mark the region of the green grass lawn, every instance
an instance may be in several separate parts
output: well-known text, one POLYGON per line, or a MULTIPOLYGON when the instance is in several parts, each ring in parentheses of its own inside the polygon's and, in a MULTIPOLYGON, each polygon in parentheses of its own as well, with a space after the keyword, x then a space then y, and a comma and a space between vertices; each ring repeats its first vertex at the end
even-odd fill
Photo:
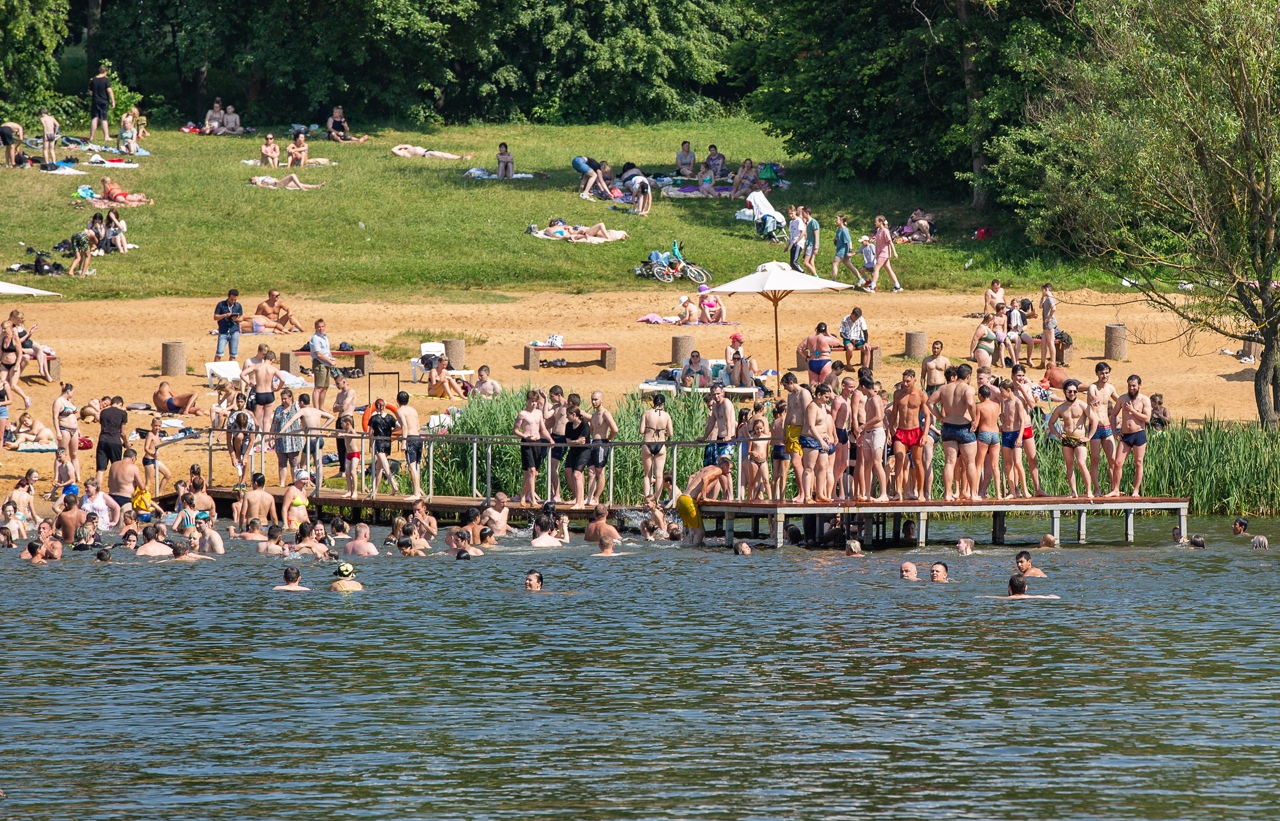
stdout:
MULTIPOLYGON (((683 241, 687 257, 709 269, 719 282, 750 273, 759 263, 784 256, 785 248, 756 239, 752 223, 733 219, 743 201, 670 200, 657 196, 650 217, 640 219, 579 198, 571 158, 580 153, 609 161, 618 169, 630 159, 652 174, 670 170, 681 139, 691 139, 701 156, 708 142, 716 142, 735 167, 743 157, 786 164, 792 188, 771 194, 773 205, 809 204, 824 227, 819 270, 829 270, 836 213, 848 213, 853 237, 870 230, 875 213, 885 213, 895 225, 918 206, 935 212, 943 242, 927 247, 902 247, 899 268, 907 289, 940 288, 973 291, 995 276, 1025 289, 1049 278, 1062 287, 1111 287, 1107 276, 1071 263, 1048 261, 1024 246, 1017 229, 997 215, 973 213, 962 204, 920 190, 842 182, 785 154, 782 143, 745 118, 702 123, 670 123, 636 127, 489 125, 443 128, 428 134, 381 128, 368 144, 340 146, 313 140, 312 156, 329 157, 338 165, 302 171, 304 183, 328 182, 323 190, 303 192, 263 190, 246 185, 259 170, 239 163, 258 156, 258 137, 202 137, 158 130, 144 145, 153 152, 140 169, 116 172, 125 188, 155 197, 156 206, 124 210, 131 240, 142 248, 126 257, 95 258, 98 275, 87 280, 58 279, 54 286, 71 298, 130 298, 167 295, 204 297, 233 286, 254 294, 272 286, 340 301, 442 297, 462 302, 503 298, 492 291, 562 290, 571 291, 667 287, 636 279, 632 269, 649 251, 683 241), (537 240, 524 234, 529 222, 544 226, 555 215, 583 225, 601 221, 632 234, 628 242, 593 247, 537 240), (497 142, 509 142, 518 172, 543 171, 551 178, 499 183, 464 179, 461 172, 474 164, 494 168, 497 142), (460 154, 477 152, 471 163, 397 158, 388 149, 400 141, 460 154), (983 224, 996 229, 989 243, 967 239, 983 224)), ((83 183, 99 188, 98 176, 54 176, 26 171, 0 173, 0 197, 5 203, 5 242, 0 247, 0 265, 25 261, 19 241, 45 249, 82 227, 92 210, 74 205, 73 193, 83 183)), ((14 275, 18 281, 49 286, 49 281, 14 275)))

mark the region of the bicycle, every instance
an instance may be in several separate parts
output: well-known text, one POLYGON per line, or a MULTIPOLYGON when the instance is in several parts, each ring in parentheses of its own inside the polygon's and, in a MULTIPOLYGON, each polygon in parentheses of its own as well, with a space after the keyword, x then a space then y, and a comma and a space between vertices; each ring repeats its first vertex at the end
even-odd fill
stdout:
POLYGON ((672 249, 669 255, 653 251, 649 260, 633 269, 638 277, 647 277, 666 283, 672 282, 678 277, 684 277, 697 285, 705 284, 713 279, 712 275, 702 267, 688 261, 683 257, 682 246, 678 240, 673 242, 672 249))
MULTIPOLYGON (((70 148, 79 148, 85 146, 85 141, 78 138, 66 135, 55 135, 55 141, 63 147, 70 148)), ((43 136, 32 136, 23 141, 30 148, 37 150, 42 150, 44 146, 44 141, 43 136)))

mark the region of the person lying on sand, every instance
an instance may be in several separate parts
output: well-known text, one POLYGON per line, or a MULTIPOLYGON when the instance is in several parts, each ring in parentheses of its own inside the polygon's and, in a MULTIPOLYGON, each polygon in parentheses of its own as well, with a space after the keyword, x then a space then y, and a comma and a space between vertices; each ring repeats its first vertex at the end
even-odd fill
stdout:
POLYGON ((292 173, 281 179, 268 176, 259 176, 251 177, 250 184, 260 187, 275 189, 283 188, 290 190, 309 190, 323 187, 327 183, 311 184, 303 184, 296 175, 292 173))
POLYGON ((459 155, 438 151, 426 149, 422 147, 405 144, 400 144, 391 149, 392 153, 400 157, 413 158, 432 158, 450 160, 471 160, 474 156, 474 152, 463 155, 459 155))
POLYGON ((159 412, 185 415, 204 416, 208 415, 206 410, 195 408, 198 396, 195 392, 182 395, 175 395, 169 383, 166 381, 161 383, 153 395, 153 404, 159 412))

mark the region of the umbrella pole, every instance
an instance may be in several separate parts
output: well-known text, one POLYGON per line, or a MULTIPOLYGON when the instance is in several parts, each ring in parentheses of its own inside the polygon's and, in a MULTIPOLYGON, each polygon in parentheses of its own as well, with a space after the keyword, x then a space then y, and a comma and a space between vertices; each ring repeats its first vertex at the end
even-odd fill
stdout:
POLYGON ((779 300, 772 300, 774 309, 775 339, 775 397, 782 397, 780 383, 781 374, 780 361, 780 338, 779 333, 778 310, 779 300))

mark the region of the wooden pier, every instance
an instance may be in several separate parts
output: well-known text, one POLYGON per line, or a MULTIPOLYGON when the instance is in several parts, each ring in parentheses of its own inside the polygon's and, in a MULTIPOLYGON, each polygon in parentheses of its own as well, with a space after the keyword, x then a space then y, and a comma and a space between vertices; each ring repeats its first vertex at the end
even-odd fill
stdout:
POLYGON ((1061 521, 1064 514, 1075 514, 1078 543, 1087 544, 1087 522, 1089 513, 1120 513, 1124 517, 1126 542, 1134 542, 1134 517, 1137 512, 1177 513, 1179 527, 1185 535, 1189 503, 1187 499, 1166 497, 1154 498, 1110 497, 1090 499, 1067 497, 1037 497, 1018 499, 971 501, 912 500, 880 502, 840 502, 808 504, 766 501, 708 501, 699 506, 703 520, 721 521, 727 545, 733 542, 737 519, 751 519, 751 533, 758 533, 761 520, 771 521, 772 536, 776 547, 785 544, 786 518, 843 516, 862 521, 864 533, 870 534, 870 546, 888 541, 888 526, 892 522, 893 542, 898 541, 905 516, 917 519, 916 544, 923 547, 928 541, 930 520, 944 516, 992 514, 991 544, 1003 544, 1007 514, 1047 514, 1051 521, 1050 533, 1061 540, 1061 521))

